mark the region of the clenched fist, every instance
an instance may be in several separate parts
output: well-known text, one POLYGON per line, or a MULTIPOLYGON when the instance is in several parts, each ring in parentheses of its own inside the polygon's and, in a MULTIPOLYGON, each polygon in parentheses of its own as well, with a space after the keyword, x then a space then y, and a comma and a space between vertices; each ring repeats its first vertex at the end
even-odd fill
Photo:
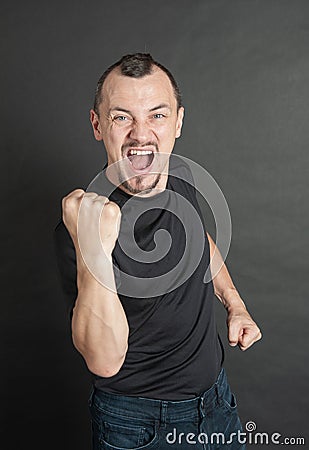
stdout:
POLYGON ((121 215, 120 209, 117 204, 108 200, 108 198, 91 192, 87 193, 78 188, 63 198, 62 203, 63 219, 64 223, 70 234, 75 246, 76 250, 81 252, 84 259, 96 259, 103 255, 110 258, 118 237, 121 215))

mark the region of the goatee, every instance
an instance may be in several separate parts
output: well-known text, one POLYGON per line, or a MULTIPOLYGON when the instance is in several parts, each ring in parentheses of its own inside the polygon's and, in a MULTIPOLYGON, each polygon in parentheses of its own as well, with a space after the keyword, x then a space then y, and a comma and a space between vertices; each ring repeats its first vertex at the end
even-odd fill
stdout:
POLYGON ((126 180, 122 183, 122 187, 129 192, 134 195, 142 193, 147 194, 153 190, 157 185, 161 177, 161 173, 159 173, 151 184, 145 187, 141 186, 145 177, 146 176, 137 176, 131 179, 135 181, 135 185, 138 187, 135 187, 131 186, 130 180, 126 180))

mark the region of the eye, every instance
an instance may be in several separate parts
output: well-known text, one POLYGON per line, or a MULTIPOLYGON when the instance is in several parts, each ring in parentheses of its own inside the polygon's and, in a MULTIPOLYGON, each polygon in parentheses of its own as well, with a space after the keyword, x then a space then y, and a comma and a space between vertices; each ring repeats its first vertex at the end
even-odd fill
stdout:
POLYGON ((120 115, 118 116, 117 116, 113 119, 120 122, 122 122, 127 120, 129 119, 125 116, 120 115))
POLYGON ((152 116, 156 119, 160 119, 164 117, 166 117, 161 113, 157 113, 152 116))

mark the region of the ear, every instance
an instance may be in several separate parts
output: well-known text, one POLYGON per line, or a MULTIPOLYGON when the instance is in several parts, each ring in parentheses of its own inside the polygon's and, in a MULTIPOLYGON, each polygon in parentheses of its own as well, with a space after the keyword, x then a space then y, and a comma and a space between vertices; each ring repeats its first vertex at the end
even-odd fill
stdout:
POLYGON ((176 125, 176 136, 174 137, 179 138, 181 136, 181 132, 183 123, 184 113, 184 108, 182 107, 180 107, 178 111, 178 115, 176 125))
POLYGON ((102 134, 101 125, 100 127, 99 117, 92 108, 90 111, 90 120, 92 127, 95 139, 99 141, 100 141, 103 139, 102 134))

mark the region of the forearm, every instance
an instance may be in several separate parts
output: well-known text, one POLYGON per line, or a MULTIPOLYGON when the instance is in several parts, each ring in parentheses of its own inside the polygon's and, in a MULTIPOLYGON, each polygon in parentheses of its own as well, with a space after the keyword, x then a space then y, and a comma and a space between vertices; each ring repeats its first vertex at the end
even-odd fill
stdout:
POLYGON ((123 363, 126 354, 128 342, 128 325, 125 313, 115 289, 114 277, 112 261, 104 261, 104 276, 107 281, 108 288, 98 282, 79 259, 78 260, 78 294, 73 312, 72 325, 72 336, 74 345, 84 358, 88 367, 93 373, 106 377, 111 376, 117 373, 123 363), (112 284, 114 288, 111 291, 112 284))
POLYGON ((207 234, 209 242, 210 248, 211 266, 211 270, 213 277, 213 283, 215 295, 216 295, 228 312, 230 312, 239 309, 246 309, 245 305, 238 292, 234 284, 227 268, 224 262, 218 249, 209 234, 207 234))
POLYGON ((261 339, 262 335, 260 330, 249 314, 243 301, 234 285, 226 266, 223 261, 219 251, 215 244, 208 234, 209 246, 210 244, 211 269, 215 294, 226 308, 227 312, 228 340, 231 346, 239 345, 241 350, 246 350, 255 342, 261 339))

